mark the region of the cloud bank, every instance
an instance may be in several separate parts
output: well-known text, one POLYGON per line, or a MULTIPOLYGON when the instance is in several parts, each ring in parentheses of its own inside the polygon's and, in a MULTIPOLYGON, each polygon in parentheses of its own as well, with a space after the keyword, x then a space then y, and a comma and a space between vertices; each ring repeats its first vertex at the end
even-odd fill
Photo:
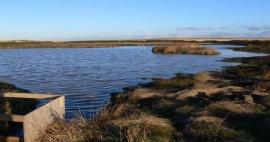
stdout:
POLYGON ((259 30, 270 30, 270 26, 266 25, 258 26, 249 26, 239 25, 239 27, 245 28, 249 30, 256 30, 254 31, 259 30))

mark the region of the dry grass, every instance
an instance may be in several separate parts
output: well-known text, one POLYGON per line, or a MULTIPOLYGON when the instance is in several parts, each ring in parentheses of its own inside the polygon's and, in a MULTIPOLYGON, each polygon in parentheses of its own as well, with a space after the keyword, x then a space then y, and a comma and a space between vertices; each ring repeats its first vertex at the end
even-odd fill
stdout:
POLYGON ((256 87, 258 88, 256 89, 262 89, 270 91, 270 81, 267 81, 259 83, 256 87))
POLYGON ((219 118, 213 117, 200 117, 195 119, 190 123, 188 124, 184 130, 184 133, 188 136, 190 140, 211 141, 244 141, 242 142, 252 141, 252 140, 248 135, 241 131, 237 131, 232 129, 228 127, 224 124, 224 120, 219 118))
POLYGON ((222 94, 226 96, 231 95, 229 94, 233 91, 236 91, 243 90, 243 88, 234 86, 228 86, 221 88, 218 87, 218 85, 210 83, 202 84, 204 83, 197 83, 192 89, 184 90, 177 93, 178 94, 177 99, 180 100, 186 100, 192 97, 195 97, 199 95, 197 94, 202 94, 206 95, 203 97, 214 97, 214 95, 218 94, 222 94))
POLYGON ((201 72, 197 74, 194 76, 194 78, 195 80, 201 83, 206 83, 211 81, 215 81, 218 80, 209 74, 210 73, 205 72, 201 72))
POLYGON ((191 97, 195 97, 197 96, 199 92, 203 92, 207 95, 221 91, 221 89, 217 88, 217 86, 213 84, 195 84, 197 85, 193 88, 189 90, 186 90, 178 92, 178 96, 177 99, 180 100, 186 100, 190 98, 191 97))
POLYGON ((264 106, 268 108, 270 108, 270 94, 268 92, 264 92, 256 90, 252 92, 252 95, 251 95, 254 101, 255 102, 264 106))
POLYGON ((47 141, 51 142, 58 141, 65 141, 69 142, 82 141, 113 141, 115 138, 113 134, 109 133, 109 129, 112 129, 111 126, 110 120, 115 118, 117 116, 123 115, 128 110, 128 106, 125 104, 118 104, 120 105, 109 106, 105 107, 103 111, 94 119, 92 120, 88 120, 80 114, 74 116, 71 120, 67 121, 58 117, 57 116, 55 122, 51 125, 45 130, 40 129, 40 137, 38 141, 47 141))
POLYGON ((173 134, 174 130, 169 120, 149 115, 143 115, 133 115, 132 117, 120 119, 113 120, 112 123, 119 128, 121 132, 125 132, 121 134, 121 135, 125 137, 126 140, 135 142, 144 141, 149 141, 153 140, 160 141, 167 141, 171 139, 173 134))
POLYGON ((268 71, 263 75, 263 79, 270 80, 270 71, 268 71))
MULTIPOLYGON (((40 133, 40 138, 37 140, 40 141, 54 142, 59 141, 65 141, 69 142, 83 140, 89 135, 94 135, 91 133, 87 133, 89 132, 85 130, 86 128, 86 122, 84 118, 80 116, 81 117, 75 118, 69 122, 59 118, 58 117, 52 125, 51 125, 45 130, 40 129, 39 131, 40 133)), ((95 128, 95 132, 99 130, 95 128)))
POLYGON ((130 93, 129 99, 135 101, 141 100, 143 99, 156 98, 160 98, 165 96, 165 94, 161 92, 151 90, 145 89, 136 89, 131 95, 130 93))
POLYGON ((154 104, 150 106, 154 112, 158 114, 160 116, 167 118, 171 118, 175 116, 176 114, 176 110, 181 104, 182 103, 177 100, 173 99, 163 99, 156 101, 156 103, 154 103, 154 104))
POLYGON ((120 116, 126 117, 132 114, 133 114, 132 108, 131 108, 129 104, 125 103, 116 103, 113 105, 107 106, 101 111, 102 112, 97 115, 95 119, 102 120, 107 120, 116 118, 120 116))
POLYGON ((217 50, 209 48, 203 48, 198 45, 199 44, 187 43, 179 43, 179 44, 164 46, 162 46, 154 47, 152 50, 153 53, 163 53, 180 54, 188 54, 205 55, 217 55, 221 53, 217 51, 217 50))
POLYGON ((160 141, 167 141, 171 140, 174 130, 169 121, 168 120, 149 115, 143 114, 136 114, 132 112, 127 104, 116 104, 118 105, 109 106, 104 109, 94 120, 86 120, 82 115, 78 115, 71 120, 70 121, 66 121, 62 119, 56 119, 55 123, 51 125, 48 129, 44 130, 40 130, 41 135, 38 141, 44 141, 48 142, 63 141, 71 142, 80 141, 111 142, 117 141, 122 142, 126 141, 130 142, 153 141, 151 140, 160 141))
POLYGON ((160 46, 156 48, 153 48, 153 52, 155 53, 159 52, 170 53, 175 53, 178 51, 176 50, 183 49, 197 49, 201 47, 197 44, 189 43, 182 42, 184 43, 173 44, 175 45, 160 46))
POLYGON ((251 120, 256 118, 256 114, 255 114, 253 106, 248 104, 242 103, 237 103, 229 101, 219 101, 221 102, 214 103, 208 106, 207 109, 207 110, 209 114, 217 117, 222 118, 226 117, 228 120, 233 121, 241 121, 249 119, 251 120))
POLYGON ((270 94, 268 94, 268 95, 261 98, 260 101, 258 101, 256 102, 268 108, 270 108, 270 94))
POLYGON ((174 99, 173 100, 169 100, 163 99, 159 101, 158 102, 155 106, 155 108, 160 109, 168 108, 172 109, 176 108, 179 104, 180 102, 179 101, 174 99))
POLYGON ((180 118, 187 118, 192 116, 195 111, 196 113, 197 109, 195 106, 191 105, 183 105, 185 106, 181 106, 177 108, 176 108, 175 112, 177 117, 180 118))
POLYGON ((192 78, 186 77, 174 77, 176 78, 168 79, 154 79, 154 82, 152 83, 152 87, 156 89, 180 89, 193 87, 194 83, 194 80, 192 78))

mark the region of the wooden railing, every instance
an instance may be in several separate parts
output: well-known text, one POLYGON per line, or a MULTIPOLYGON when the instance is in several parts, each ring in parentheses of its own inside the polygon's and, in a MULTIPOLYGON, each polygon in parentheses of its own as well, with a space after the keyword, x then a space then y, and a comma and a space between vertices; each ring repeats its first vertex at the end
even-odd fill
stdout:
POLYGON ((36 141, 39 135, 40 131, 46 129, 46 127, 54 121, 55 117, 62 118, 64 118, 65 112, 65 98, 64 96, 54 95, 42 94, 20 93, 0 93, 0 99, 1 97, 8 98, 18 98, 39 99, 51 99, 51 101, 38 108, 37 108, 33 111, 25 115, 0 114, 0 121, 21 122, 23 123, 23 129, 24 135, 23 137, 9 136, 0 136, 0 142, 19 141, 29 142, 36 141))

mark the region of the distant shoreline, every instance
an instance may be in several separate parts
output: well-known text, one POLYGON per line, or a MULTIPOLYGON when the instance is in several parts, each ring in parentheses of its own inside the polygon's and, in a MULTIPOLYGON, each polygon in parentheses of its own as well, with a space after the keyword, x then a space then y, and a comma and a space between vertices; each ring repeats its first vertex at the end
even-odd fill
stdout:
POLYGON ((0 40, 0 44, 2 42, 57 42, 55 43, 62 42, 118 42, 129 41, 134 42, 151 41, 169 41, 173 40, 184 41, 196 41, 200 42, 205 41, 209 41, 213 40, 218 41, 223 41, 240 40, 245 40, 249 41, 256 40, 270 40, 270 38, 158 38, 156 39, 130 39, 124 40, 126 39, 120 40, 0 40))
POLYGON ((19 48, 96 48, 109 47, 130 46, 150 46, 165 45, 169 45, 176 44, 184 42, 189 42, 201 44, 235 44, 248 45, 248 44, 260 41, 270 41, 270 38, 169 38, 167 39, 156 39, 134 40, 108 40, 76 41, 45 41, 23 40, 10 40, 0 41, 0 49, 19 48))

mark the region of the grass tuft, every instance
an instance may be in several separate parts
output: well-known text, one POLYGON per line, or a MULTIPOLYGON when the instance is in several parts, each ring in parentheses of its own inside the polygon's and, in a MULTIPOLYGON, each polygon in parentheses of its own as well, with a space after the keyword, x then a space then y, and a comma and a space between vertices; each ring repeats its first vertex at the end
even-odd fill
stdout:
POLYGON ((130 107, 126 104, 117 104, 119 105, 107 106, 94 120, 86 120, 82 115, 78 115, 69 121, 64 120, 59 118, 56 119, 54 124, 50 125, 47 130, 40 130, 41 135, 38 141, 54 142, 55 141, 65 141, 69 142, 78 141, 85 141, 108 142, 113 142, 117 141, 122 142, 126 141, 130 142, 153 141, 171 141, 174 133, 174 129, 168 120, 145 114, 141 113, 137 114, 130 110, 130 107))
POLYGON ((241 131, 237 131, 230 128, 224 125, 224 123, 222 119, 213 117, 201 117, 194 120, 189 124, 188 124, 184 130, 184 132, 190 140, 210 141, 234 141, 245 142, 252 141, 252 138, 251 138, 245 133, 241 131))

